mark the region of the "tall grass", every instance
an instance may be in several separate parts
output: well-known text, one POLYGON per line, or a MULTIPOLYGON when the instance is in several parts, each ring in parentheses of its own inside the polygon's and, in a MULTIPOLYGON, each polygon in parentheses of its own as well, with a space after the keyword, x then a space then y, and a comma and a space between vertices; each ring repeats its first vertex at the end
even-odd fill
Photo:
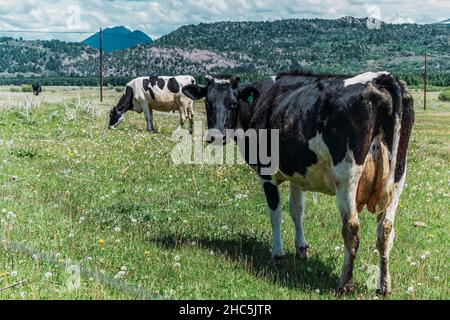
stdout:
POLYGON ((438 97, 439 100, 442 101, 450 101, 450 90, 445 91, 441 92, 439 96, 438 97))

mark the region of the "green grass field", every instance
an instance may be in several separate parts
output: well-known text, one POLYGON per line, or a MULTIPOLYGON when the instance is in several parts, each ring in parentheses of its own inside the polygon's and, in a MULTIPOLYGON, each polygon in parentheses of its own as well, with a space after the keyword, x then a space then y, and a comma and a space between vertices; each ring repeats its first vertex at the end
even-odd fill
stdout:
MULTIPOLYGON (((343 256, 339 217, 333 197, 318 195, 317 205, 308 194, 304 230, 312 249, 309 261, 301 263, 294 258, 294 230, 287 209, 288 185, 282 185, 284 217, 283 234, 287 258, 283 269, 270 266, 271 230, 264 197, 257 178, 246 165, 221 166, 173 165, 170 155, 174 143, 169 137, 178 124, 178 114, 155 114, 161 133, 152 136, 146 132, 143 115, 130 114, 116 131, 107 130, 107 112, 121 94, 107 89, 104 103, 99 105, 95 89, 47 88, 39 98, 23 93, 12 92, 5 86, 0 93, 0 299, 140 299, 149 297, 179 299, 334 299, 343 256), (70 290, 68 265, 79 265, 83 271, 79 288, 70 290)), ((429 111, 423 113, 421 93, 416 92, 416 120, 409 155, 409 174, 396 219, 396 240, 391 259, 393 290, 392 299, 449 299, 449 244, 450 169, 449 165, 450 103, 437 101, 438 92, 430 93, 429 111)), ((361 214, 361 243, 355 270, 356 292, 345 299, 379 299, 370 285, 379 258, 375 250, 376 217, 364 210, 361 214)), ((196 105, 197 119, 205 120, 202 105, 196 105)))

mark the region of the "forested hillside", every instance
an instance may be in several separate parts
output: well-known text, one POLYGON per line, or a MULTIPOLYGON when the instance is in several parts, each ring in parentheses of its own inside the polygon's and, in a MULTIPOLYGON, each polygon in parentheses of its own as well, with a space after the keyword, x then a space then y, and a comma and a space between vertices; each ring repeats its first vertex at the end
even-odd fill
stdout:
MULTIPOLYGON (((450 86, 450 26, 445 24, 419 25, 414 24, 400 25, 382 24, 380 29, 368 29, 365 19, 346 17, 336 20, 306 19, 281 20, 270 22, 225 22, 185 26, 147 45, 141 45, 130 49, 105 54, 105 75, 112 79, 119 77, 124 80, 139 75, 162 74, 183 74, 201 75, 207 73, 238 73, 247 78, 259 78, 290 69, 304 69, 319 72, 353 74, 368 70, 388 70, 396 73, 411 84, 419 84, 422 80, 424 53, 428 53, 431 84, 450 86)), ((80 44, 57 41, 22 41, 4 37, 0 42, 0 83, 11 82, 11 77, 95 77, 98 73, 98 51, 80 44)))

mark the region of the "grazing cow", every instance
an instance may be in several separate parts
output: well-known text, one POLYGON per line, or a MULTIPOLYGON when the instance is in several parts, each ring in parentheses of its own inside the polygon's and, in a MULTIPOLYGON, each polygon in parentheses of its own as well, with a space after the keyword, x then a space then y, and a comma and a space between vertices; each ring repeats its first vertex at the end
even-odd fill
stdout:
POLYGON ((36 83, 32 85, 32 89, 34 94, 37 96, 42 92, 42 88, 40 84, 38 83, 36 83))
POLYGON ((345 248, 344 262, 338 289, 339 295, 353 290, 352 278, 354 262, 359 244, 359 225, 358 213, 365 207, 377 214, 378 223, 377 234, 377 246, 380 256, 379 292, 386 296, 391 290, 391 280, 389 270, 389 256, 393 245, 395 213, 405 181, 406 171, 406 155, 414 118, 413 99, 402 83, 387 72, 372 73, 368 72, 354 77, 346 76, 329 76, 300 73, 280 74, 268 90, 261 91, 253 85, 239 85, 239 78, 209 78, 207 87, 191 85, 184 88, 183 92, 194 100, 206 97, 205 102, 208 119, 208 127, 222 133, 224 143, 229 142, 226 129, 277 129, 279 134, 279 165, 272 175, 261 175, 262 164, 252 166, 259 174, 266 197, 273 230, 273 245, 272 256, 275 262, 285 256, 281 236, 281 206, 278 186, 285 181, 290 181, 289 210, 295 225, 295 235, 296 253, 299 258, 307 258, 308 244, 304 236, 302 223, 304 212, 305 191, 312 191, 335 195, 342 222, 342 232, 345 248))
POLYGON ((126 112, 131 110, 141 114, 143 111, 147 122, 147 129, 151 132, 157 132, 156 128, 153 121, 153 110, 165 112, 170 112, 179 111, 180 115, 180 123, 182 127, 187 119, 189 119, 191 132, 193 125, 193 101, 184 95, 181 90, 184 86, 195 84, 195 79, 191 76, 177 76, 173 77, 169 76, 160 77, 154 76, 136 78, 128 83, 123 95, 117 105, 111 110, 110 115, 109 127, 113 129, 122 121, 126 112))

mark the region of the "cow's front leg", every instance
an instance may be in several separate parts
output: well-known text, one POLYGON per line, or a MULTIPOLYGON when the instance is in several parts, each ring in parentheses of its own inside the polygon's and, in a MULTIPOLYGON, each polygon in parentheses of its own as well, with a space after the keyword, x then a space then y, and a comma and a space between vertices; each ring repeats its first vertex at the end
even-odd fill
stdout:
POLYGON ((149 132, 156 133, 157 131, 153 121, 153 112, 148 104, 147 106, 143 106, 143 109, 147 124, 147 129, 149 132))
POLYGON ((378 294, 387 295, 391 292, 391 278, 389 270, 389 258, 391 250, 393 246, 395 236, 394 227, 395 216, 400 196, 404 186, 406 175, 406 171, 400 182, 394 186, 393 198, 391 204, 386 209, 380 218, 377 229, 377 248, 379 252, 380 260, 380 276, 378 286, 378 294))
POLYGON ((289 206, 290 214, 293 220, 295 227, 295 239, 296 253, 296 257, 300 259, 308 259, 308 249, 309 247, 304 235, 303 228, 303 221, 305 202, 305 192, 292 183, 291 182, 290 189, 289 206))
POLYGON ((350 160, 348 156, 344 159, 335 172, 336 186, 336 201, 341 215, 342 225, 342 234, 345 248, 344 255, 344 262, 338 288, 338 294, 345 294, 354 291, 353 278, 353 274, 354 262, 359 245, 359 229, 360 225, 358 215, 356 204, 356 196, 358 184, 362 171, 362 167, 355 164, 355 162, 350 160))
POLYGON ((282 213, 279 192, 278 186, 274 180, 268 180, 263 178, 262 182, 268 206, 268 208, 272 226, 273 237, 272 258, 273 263, 278 264, 284 260, 285 254, 282 242, 281 233, 282 213))

